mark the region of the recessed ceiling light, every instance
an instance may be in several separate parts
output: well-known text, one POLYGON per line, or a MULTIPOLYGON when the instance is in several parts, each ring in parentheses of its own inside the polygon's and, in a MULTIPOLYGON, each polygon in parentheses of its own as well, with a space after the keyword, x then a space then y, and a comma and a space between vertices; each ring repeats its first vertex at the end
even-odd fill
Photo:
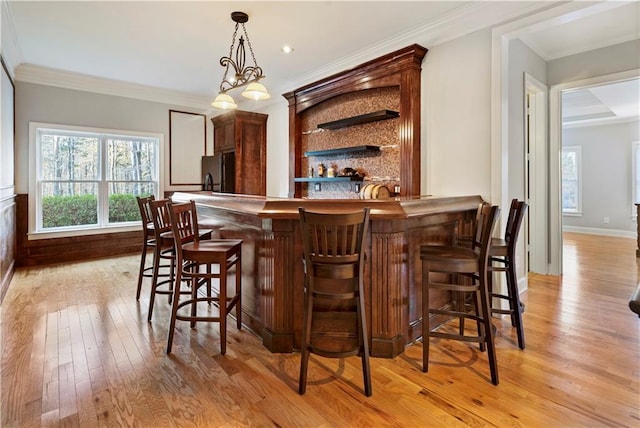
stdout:
POLYGON ((281 48, 281 52, 286 53, 284 54, 288 54, 292 52, 293 52, 294 49, 289 45, 285 45, 281 48))

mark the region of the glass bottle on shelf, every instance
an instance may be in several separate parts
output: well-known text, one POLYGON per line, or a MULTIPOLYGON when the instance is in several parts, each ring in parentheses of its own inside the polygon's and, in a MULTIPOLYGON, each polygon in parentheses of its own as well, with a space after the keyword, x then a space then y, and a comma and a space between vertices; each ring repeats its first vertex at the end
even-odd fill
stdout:
POLYGON ((325 173, 325 167, 323 163, 320 163, 318 166, 317 170, 318 174, 318 177, 324 177, 325 173))

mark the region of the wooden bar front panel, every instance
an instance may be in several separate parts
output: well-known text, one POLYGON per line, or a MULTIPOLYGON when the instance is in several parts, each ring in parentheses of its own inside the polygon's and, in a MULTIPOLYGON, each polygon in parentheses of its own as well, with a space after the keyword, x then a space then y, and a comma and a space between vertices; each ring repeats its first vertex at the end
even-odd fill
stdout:
MULTIPOLYGON (((243 239, 243 316, 248 326, 262 337, 264 346, 273 352, 290 352, 299 348, 302 326, 304 273, 302 267, 302 245, 298 220, 298 207, 321 212, 355 211, 367 206, 372 210, 371 223, 366 243, 364 288, 371 356, 391 358, 403 352, 405 346, 422 335, 421 304, 421 267, 419 246, 425 243, 450 243, 457 232, 469 227, 481 198, 477 196, 446 198, 400 198, 392 200, 322 200, 284 199, 240 196, 197 192, 193 193, 177 193, 172 196, 177 201, 196 199, 200 218, 219 227, 221 237, 243 239)), ((450 300, 448 295, 442 294, 431 298, 437 306, 447 306, 450 300)))

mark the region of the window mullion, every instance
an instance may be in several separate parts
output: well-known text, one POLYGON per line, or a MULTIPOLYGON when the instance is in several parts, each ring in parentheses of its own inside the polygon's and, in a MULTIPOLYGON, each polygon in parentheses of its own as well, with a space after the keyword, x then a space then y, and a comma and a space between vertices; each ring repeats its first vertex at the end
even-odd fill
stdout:
POLYGON ((99 189, 98 206, 99 217, 98 222, 101 227, 105 227, 108 223, 109 203, 109 197, 107 177, 108 165, 107 167, 108 157, 107 137, 104 135, 100 135, 100 145, 99 178, 98 187, 99 189))

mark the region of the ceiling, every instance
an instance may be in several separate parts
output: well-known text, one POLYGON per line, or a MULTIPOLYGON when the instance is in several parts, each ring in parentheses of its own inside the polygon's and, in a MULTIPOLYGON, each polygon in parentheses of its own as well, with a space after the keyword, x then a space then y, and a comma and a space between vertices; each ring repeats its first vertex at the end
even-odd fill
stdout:
MULTIPOLYGON (((234 24, 230 17, 231 11, 240 10, 250 15, 246 27, 258 63, 267 77, 262 81, 274 97, 298 87, 420 40, 427 40, 426 47, 499 23, 523 14, 553 6, 553 2, 443 1, 314 1, 242 1, 238 2, 204 1, 189 2, 183 1, 68 1, 9 1, 6 8, 15 38, 15 47, 18 64, 36 69, 53 70, 200 96, 211 100, 217 93, 224 72, 218 60, 229 53, 234 24), (287 56, 279 49, 289 43, 295 50, 287 56)), ((598 13, 578 14, 522 36, 522 40, 546 60, 640 38, 640 3, 634 2, 606 2, 606 7, 590 8, 598 13)), ((590 101, 615 102, 613 98, 594 93, 590 101)), ((599 2, 584 3, 588 5, 603 4, 599 2)), ((611 105, 611 112, 620 110, 611 105)))

